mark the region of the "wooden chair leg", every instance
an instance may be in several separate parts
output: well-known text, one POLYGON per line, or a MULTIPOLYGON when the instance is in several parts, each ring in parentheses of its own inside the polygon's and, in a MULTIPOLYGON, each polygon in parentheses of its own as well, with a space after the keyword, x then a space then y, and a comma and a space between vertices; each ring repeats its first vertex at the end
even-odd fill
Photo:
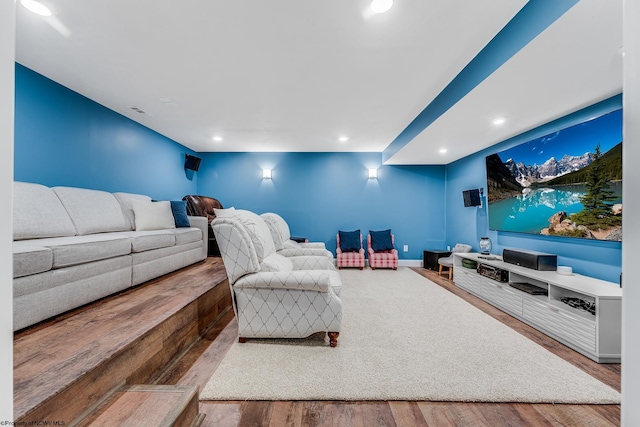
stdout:
POLYGON ((453 267, 451 265, 449 268, 449 280, 452 280, 453 267))
POLYGON ((339 334, 338 332, 328 332, 328 334, 330 342, 330 347, 336 347, 339 334))
POLYGON ((441 263, 439 266, 438 274, 441 275, 442 273, 443 267, 441 263))

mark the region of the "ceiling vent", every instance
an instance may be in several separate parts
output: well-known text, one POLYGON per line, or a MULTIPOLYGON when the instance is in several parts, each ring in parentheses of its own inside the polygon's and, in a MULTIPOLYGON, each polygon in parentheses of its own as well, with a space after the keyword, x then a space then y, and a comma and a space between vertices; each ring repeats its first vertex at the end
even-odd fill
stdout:
POLYGON ((126 108, 129 108, 134 111, 140 114, 141 114, 152 117, 152 114, 148 113, 136 106, 129 106, 126 108))

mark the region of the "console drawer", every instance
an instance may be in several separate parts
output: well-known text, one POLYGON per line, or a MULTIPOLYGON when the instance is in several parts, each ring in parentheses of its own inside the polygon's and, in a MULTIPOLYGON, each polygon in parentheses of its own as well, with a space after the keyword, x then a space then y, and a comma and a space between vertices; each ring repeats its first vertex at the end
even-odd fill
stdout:
POLYGON ((589 320, 564 310, 559 309, 551 305, 534 301, 523 300, 523 317, 531 322, 533 326, 539 327, 549 332, 566 341, 591 352, 596 352, 596 325, 595 320, 589 320))
POLYGON ((473 270, 466 271, 464 270, 469 270, 462 267, 455 267, 453 274, 453 278, 455 285, 464 289, 476 295, 481 295, 483 291, 484 282, 486 279, 479 275, 473 270))
POLYGON ((502 309, 518 316, 522 316, 523 299, 521 295, 512 290, 506 283, 504 284, 496 282, 492 283, 487 282, 484 287, 483 291, 484 291, 483 297, 488 301, 502 309))

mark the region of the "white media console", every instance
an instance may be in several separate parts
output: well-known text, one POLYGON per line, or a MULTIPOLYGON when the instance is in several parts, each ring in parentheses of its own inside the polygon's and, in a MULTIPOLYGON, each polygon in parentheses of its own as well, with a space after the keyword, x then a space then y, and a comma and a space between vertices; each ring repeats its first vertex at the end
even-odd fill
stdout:
POLYGON ((491 255, 496 260, 487 260, 477 253, 454 253, 453 279, 456 286, 460 287, 599 363, 619 363, 621 359, 621 307, 622 289, 618 284, 576 274, 562 275, 554 271, 539 271, 503 262, 499 256, 491 255), (477 270, 463 266, 462 262, 464 258, 472 260, 489 268, 508 271, 508 283, 479 274, 477 270), (569 305, 560 300, 567 297, 595 303, 595 314, 569 305), (533 295, 510 286, 509 283, 527 283, 547 290, 548 295, 533 295))

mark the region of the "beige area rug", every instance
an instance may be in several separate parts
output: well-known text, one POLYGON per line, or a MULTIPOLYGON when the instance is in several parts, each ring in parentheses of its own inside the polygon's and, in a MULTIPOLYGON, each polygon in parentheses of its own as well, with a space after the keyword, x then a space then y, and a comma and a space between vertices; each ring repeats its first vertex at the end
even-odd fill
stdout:
POLYGON ((200 394, 200 400, 401 400, 603 404, 620 402, 620 393, 592 377, 449 292, 407 268, 395 270, 341 270, 343 310, 343 324, 337 348, 330 348, 323 335, 303 340, 250 340, 244 344, 235 342, 200 394))

